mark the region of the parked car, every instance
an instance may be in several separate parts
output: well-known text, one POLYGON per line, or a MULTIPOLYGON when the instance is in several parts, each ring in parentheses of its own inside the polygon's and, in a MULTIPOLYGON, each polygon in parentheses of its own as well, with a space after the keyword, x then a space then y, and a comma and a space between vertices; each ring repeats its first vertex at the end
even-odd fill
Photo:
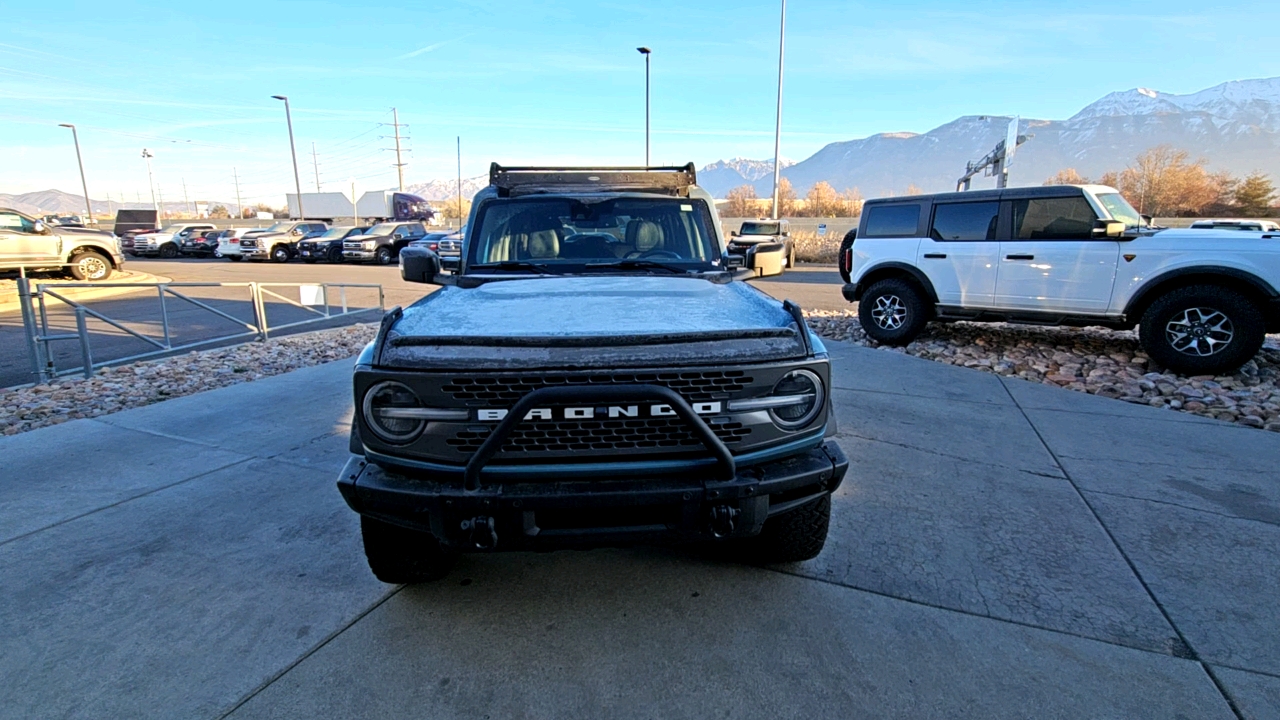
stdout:
POLYGON ((343 241, 347 238, 363 234, 367 228, 348 226, 336 226, 330 228, 324 233, 309 240, 305 240, 298 243, 298 252, 304 263, 314 263, 321 260, 332 263, 339 263, 343 261, 343 241))
POLYGON ((751 265, 757 268, 759 276, 777 275, 782 273, 784 269, 794 267, 795 261, 794 243, 790 236, 789 222, 785 219, 777 220, 763 219, 743 222, 739 231, 732 231, 728 244, 729 253, 745 256, 751 256, 751 265))
POLYGON ((241 256, 255 261, 269 259, 273 262, 282 263, 297 256, 297 243, 302 240, 318 237, 329 229, 326 223, 315 221, 304 221, 289 220, 277 222, 264 231, 247 233, 241 239, 241 256))
POLYGON ((1114 188, 1096 185, 1030 187, 867 200, 858 230, 839 259, 845 299, 858 303, 859 321, 869 337, 889 345, 908 345, 930 321, 992 321, 1137 330, 1143 349, 1159 365, 1188 375, 1218 374, 1238 368, 1260 350, 1266 332, 1280 331, 1280 244, 1265 233, 1215 229, 1152 230, 1114 188))
POLYGON ((217 230, 210 230, 197 234, 191 234, 181 243, 180 252, 183 256, 192 256, 202 258, 214 257, 217 253, 218 239, 223 231, 217 230))
POLYGON ((456 258, 460 255, 462 234, 465 230, 465 226, 460 229, 449 229, 430 232, 421 238, 410 242, 409 247, 421 247, 435 252, 443 258, 456 258))
POLYGON ((840 487, 849 462, 833 439, 830 364, 826 350, 795 304, 780 302, 741 282, 724 247, 712 195, 697 186, 693 164, 678 168, 512 168, 494 165, 489 186, 476 195, 459 274, 441 273, 439 255, 423 247, 406 247, 399 258, 403 280, 446 286, 382 321, 379 333, 357 359, 353 379, 355 406, 350 459, 337 480, 340 492, 360 518, 366 559, 375 576, 387 583, 418 582, 443 577, 459 552, 529 550, 656 542, 713 543, 751 563, 794 562, 818 556, 828 533, 832 493, 840 487))
POLYGON ((1209 219, 1207 220, 1197 220, 1190 225, 1190 229, 1201 229, 1234 230, 1250 232, 1280 232, 1280 225, 1272 221, 1251 219, 1209 219))
POLYGON ((182 243, 191 236, 215 229, 214 225, 210 223, 175 223, 156 231, 134 235, 132 246, 132 254, 139 256, 156 256, 167 259, 177 257, 180 253, 182 243))
POLYGON ((122 269, 125 261, 114 233, 67 226, 52 227, 17 210, 0 207, 0 270, 20 270, 63 269, 79 281, 107 280, 114 270, 122 269))
POLYGON ((222 231, 219 235, 216 256, 228 259, 237 262, 243 260, 241 245, 241 240, 250 233, 264 231, 266 228, 229 228, 222 231))
POLYGON ((369 228, 361 236, 344 241, 343 258, 350 262, 375 262, 381 265, 392 264, 399 255, 400 251, 411 242, 425 237, 427 232, 422 223, 417 221, 405 223, 381 223, 369 228))

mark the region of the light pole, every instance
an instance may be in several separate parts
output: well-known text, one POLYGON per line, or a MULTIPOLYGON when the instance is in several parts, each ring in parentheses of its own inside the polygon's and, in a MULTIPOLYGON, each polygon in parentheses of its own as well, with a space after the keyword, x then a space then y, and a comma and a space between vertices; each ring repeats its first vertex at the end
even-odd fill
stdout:
POLYGON ((650 48, 641 46, 636 50, 645 57, 645 166, 647 167, 650 162, 650 57, 652 52, 650 48))
POLYGON ((286 112, 286 118, 288 129, 293 167, 293 171, 295 176, 295 188, 297 195, 298 209, 299 219, 305 219, 305 214, 300 184, 300 179, 293 134, 292 129, 290 108, 287 96, 277 95, 273 95, 272 98, 283 101, 286 112))
POLYGON ((157 227, 159 227, 161 218, 159 206, 156 199, 156 194, 151 163, 151 159, 153 156, 147 148, 142 149, 142 156, 146 162, 150 188, 154 211, 156 212, 156 219, 157 227))
POLYGON ((780 153, 780 140, 782 109, 783 77, 785 42, 785 32, 786 0, 782 0, 781 7, 778 84, 775 137, 775 153, 773 173, 772 219, 777 220, 779 216, 780 153))
POLYGON ((72 124, 59 124, 60 127, 70 128, 72 131, 80 174, 82 182, 82 190, 85 198, 87 214, 86 217, 86 222, 90 224, 94 223, 91 206, 87 189, 87 183, 85 177, 76 127, 72 124))

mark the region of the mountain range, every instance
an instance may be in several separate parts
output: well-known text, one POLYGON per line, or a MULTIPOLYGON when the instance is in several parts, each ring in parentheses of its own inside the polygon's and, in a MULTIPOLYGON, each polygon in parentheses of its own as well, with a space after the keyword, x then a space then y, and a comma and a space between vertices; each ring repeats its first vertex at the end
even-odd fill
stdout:
MULTIPOLYGON (((1010 167, 1010 185, 1038 185, 1064 168, 1073 168, 1088 178, 1126 167, 1144 150, 1164 144, 1189 152, 1193 159, 1204 158, 1211 170, 1225 170, 1242 175, 1259 169, 1280 181, 1280 77, 1229 82, 1185 96, 1141 88, 1111 93, 1084 108, 1067 120, 1022 119, 1019 133, 1035 135, 1019 148, 1010 167)), ((968 161, 979 160, 1004 137, 1010 116, 964 116, 924 133, 883 133, 860 139, 831 143, 808 158, 781 171, 801 196, 814 184, 824 180, 839 190, 858 188, 866 198, 904 192, 911 184, 926 192, 953 190, 968 161)), ((709 164, 699 172, 699 183, 719 198, 741 184, 752 184, 760 197, 772 194, 771 162, 737 159, 709 164), (769 166, 768 174, 728 173, 729 168, 769 166)), ((975 178, 974 188, 994 186, 994 180, 975 178)))

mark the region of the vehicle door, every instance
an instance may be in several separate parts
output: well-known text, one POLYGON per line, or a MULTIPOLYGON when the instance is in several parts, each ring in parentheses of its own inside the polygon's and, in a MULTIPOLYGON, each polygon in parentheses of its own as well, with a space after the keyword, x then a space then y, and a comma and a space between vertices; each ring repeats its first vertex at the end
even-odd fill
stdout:
POLYGON ((35 221, 20 214, 12 212, 0 212, 0 261, 7 263, 18 263, 52 261, 60 263, 61 239, 50 227, 42 225, 38 233, 35 221))
POLYGON ((997 233, 1000 204, 999 199, 938 203, 934 205, 928 233, 918 246, 917 266, 931 281, 938 296, 939 304, 970 308, 993 308, 1000 246, 997 233))
POLYGON ((1098 214, 1084 194, 1065 197, 1032 198, 1008 200, 1011 212, 1011 238, 1000 243, 1000 259, 996 293, 997 307, 1007 309, 1079 312, 1087 314, 1103 314, 1108 309, 1115 279, 1121 243, 1094 232, 1098 214))

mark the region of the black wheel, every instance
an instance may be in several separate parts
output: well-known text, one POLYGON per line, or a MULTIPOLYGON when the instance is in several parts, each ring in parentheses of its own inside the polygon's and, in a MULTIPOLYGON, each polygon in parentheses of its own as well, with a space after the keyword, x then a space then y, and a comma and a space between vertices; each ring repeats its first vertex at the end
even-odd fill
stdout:
POLYGON ((377 249, 375 258, 378 265, 389 265, 393 260, 393 254, 391 249, 387 247, 382 247, 377 249))
POLYGON ((457 559, 457 553, 445 550, 431 534, 405 528, 361 516, 361 531, 366 556, 370 569, 379 580, 391 584, 408 584, 436 580, 444 577, 452 568, 457 559))
POLYGON ((856 240, 857 229, 853 228, 845 235, 839 248, 837 265, 843 282, 848 283, 851 281, 851 268, 846 260, 847 251, 852 247, 856 240))
POLYGON ((166 243, 161 245, 158 252, 159 257, 165 259, 172 259, 178 256, 179 252, 177 246, 172 243, 166 243))
POLYGON ((878 342, 893 346, 907 345, 923 330, 930 317, 930 309, 922 293, 914 283, 902 279, 892 278, 875 282, 861 297, 858 310, 860 323, 867 335, 878 342))
POLYGON ((794 562, 812 559, 821 553, 828 533, 831 509, 831 495, 826 495, 819 499, 766 521, 759 536, 741 541, 735 551, 736 557, 744 562, 768 564, 794 562))
POLYGON ((74 256, 69 267, 69 272, 76 281, 95 281, 108 279, 112 272, 112 267, 109 261, 98 252, 86 251, 74 256))
POLYGON ((270 254, 270 258, 272 262, 280 263, 284 263, 288 261, 290 256, 288 248, 282 245, 278 245, 273 247, 270 254))
POLYGON ((243 260, 243 256, 237 254, 233 255, 227 255, 226 257, 230 260, 234 262, 239 262, 243 260))
POLYGON ((336 247, 329 250, 327 260, 331 263, 339 263, 343 262, 343 258, 342 249, 336 247))
POLYGON ((1265 321, 1259 309, 1243 295, 1220 286, 1202 285, 1173 290, 1156 299, 1143 315, 1139 329, 1140 343, 1153 360, 1167 368, 1186 375, 1219 374, 1237 369, 1256 354, 1265 340, 1265 321))
POLYGON ((784 256, 784 268, 791 269, 795 267, 795 251, 793 243, 788 243, 785 245, 784 256))

